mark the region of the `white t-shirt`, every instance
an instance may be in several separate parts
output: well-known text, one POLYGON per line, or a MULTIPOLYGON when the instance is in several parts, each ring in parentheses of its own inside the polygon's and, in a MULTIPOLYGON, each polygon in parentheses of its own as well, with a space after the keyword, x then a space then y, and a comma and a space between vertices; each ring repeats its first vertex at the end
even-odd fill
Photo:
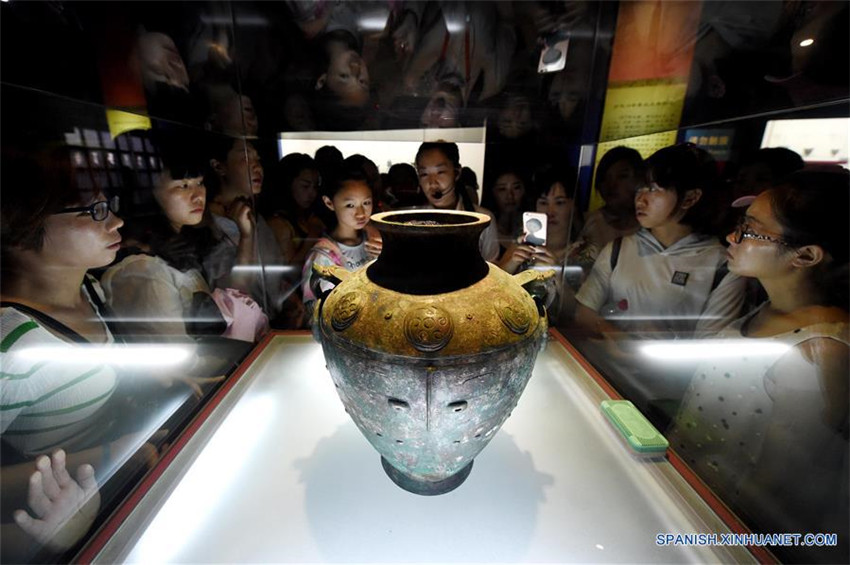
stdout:
POLYGON ((619 237, 625 237, 635 233, 637 228, 623 230, 613 227, 605 218, 601 208, 589 214, 577 239, 570 247, 569 258, 569 263, 581 265, 586 271, 590 268, 605 245, 619 237))
MULTIPOLYGON (((262 216, 258 216, 256 222, 256 240, 258 259, 257 269, 262 268, 262 277, 258 272, 250 287, 250 295, 262 308, 271 310, 267 313, 271 318, 279 313, 285 300, 289 294, 289 287, 284 281, 284 273, 290 273, 284 260, 282 251, 270 227, 262 216)), ((213 249, 202 261, 211 288, 226 288, 230 286, 229 280, 235 264, 240 238, 239 228, 233 220, 213 214, 215 223, 225 236, 220 244, 213 249)), ((292 272, 292 279, 296 277, 298 273, 292 272)))
POLYGON ((590 274, 576 295, 576 300, 626 330, 631 331, 651 326, 663 328, 680 337, 714 334, 738 317, 744 300, 745 279, 728 272, 713 291, 712 286, 718 269, 726 262, 725 249, 715 237, 692 233, 665 249, 648 230, 643 229, 633 235, 623 238, 616 266, 612 273, 611 262, 613 242, 606 245, 597 258, 590 274))
POLYGON ((154 336, 185 335, 185 316, 191 309, 194 293, 199 292, 210 293, 210 289, 200 272, 195 269, 181 271, 172 267, 161 258, 142 254, 129 256, 106 271, 101 280, 108 302, 116 316, 132 324, 135 333, 154 336))

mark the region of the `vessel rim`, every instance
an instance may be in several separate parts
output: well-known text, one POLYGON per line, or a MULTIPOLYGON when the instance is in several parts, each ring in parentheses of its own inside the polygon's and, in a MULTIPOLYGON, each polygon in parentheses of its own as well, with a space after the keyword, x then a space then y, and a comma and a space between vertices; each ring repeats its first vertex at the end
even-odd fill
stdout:
POLYGON ((372 222, 379 225, 408 227, 413 228, 421 228, 433 230, 443 228, 453 228, 474 226, 487 224, 491 221, 489 215, 483 213, 458 210, 426 209, 418 209, 414 210, 399 210, 376 213, 371 216, 372 222), (458 217, 469 217, 472 221, 460 223, 449 223, 432 225, 422 224, 409 224, 404 222, 392 221, 389 218, 393 216, 401 216, 434 215, 434 214, 458 217))

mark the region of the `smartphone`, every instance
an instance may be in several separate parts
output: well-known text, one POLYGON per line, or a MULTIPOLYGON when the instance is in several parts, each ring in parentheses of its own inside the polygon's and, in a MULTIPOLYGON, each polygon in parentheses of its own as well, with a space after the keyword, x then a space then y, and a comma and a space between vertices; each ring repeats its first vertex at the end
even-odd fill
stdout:
POLYGON ((562 34, 556 34, 544 39, 544 47, 541 52, 538 67, 538 73, 548 73, 562 71, 565 67, 569 45, 569 37, 562 34))
POLYGON ((523 243, 534 246, 545 246, 547 239, 547 215, 543 213, 531 212, 524 212, 522 217, 523 229, 523 234, 522 239, 523 243))

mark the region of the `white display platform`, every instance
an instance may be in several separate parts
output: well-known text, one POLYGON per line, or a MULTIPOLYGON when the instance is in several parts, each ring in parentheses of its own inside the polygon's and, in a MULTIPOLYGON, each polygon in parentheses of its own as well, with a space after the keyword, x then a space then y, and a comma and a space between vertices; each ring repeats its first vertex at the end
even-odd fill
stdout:
POLYGON ((512 416, 476 460, 468 480, 453 492, 437 497, 421 497, 398 488, 383 472, 379 456, 347 416, 326 370, 321 347, 308 336, 276 336, 99 554, 95 562, 183 563, 314 562, 705 562, 754 561, 743 548, 695 547, 659 547, 655 542, 657 533, 729 532, 665 460, 645 461, 633 457, 612 432, 598 406, 605 395, 559 342, 552 340, 539 356, 531 380, 512 416))

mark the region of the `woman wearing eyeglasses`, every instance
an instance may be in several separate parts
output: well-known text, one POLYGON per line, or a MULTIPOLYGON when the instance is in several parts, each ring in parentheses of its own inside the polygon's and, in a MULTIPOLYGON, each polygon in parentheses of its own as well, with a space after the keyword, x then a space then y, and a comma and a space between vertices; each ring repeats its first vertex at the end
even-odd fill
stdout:
POLYGON ((119 229, 124 222, 109 209, 115 210, 115 203, 96 190, 82 190, 74 183, 69 159, 57 151, 46 154, 10 154, 3 152, 2 246, 2 361, 3 381, 0 417, 3 439, 23 454, 31 455, 60 444, 71 450, 78 439, 90 433, 93 422, 89 417, 105 404, 116 385, 116 374, 106 365, 64 365, 61 359, 36 359, 24 355, 30 347, 50 345, 74 347, 74 343, 107 345, 115 340, 103 317, 102 293, 96 281, 87 275, 88 270, 104 266, 113 261, 121 243, 119 229), (65 410, 61 428, 56 429, 56 417, 49 414, 65 410))
MULTIPOLYGON (((104 440, 104 415, 115 396, 119 379, 112 367, 98 360, 96 355, 70 363, 66 355, 87 346, 108 346, 116 340, 106 322, 101 288, 86 271, 110 264, 119 249, 122 220, 115 215, 117 203, 92 186, 87 168, 73 171, 67 150, 17 150, 5 145, 2 152, 2 175, 3 197, 0 203, 0 265, 2 274, 0 324, 0 439, 4 445, 1 471, 2 503, 2 562, 18 562, 32 559, 34 550, 45 547, 56 552, 72 546, 93 521, 97 508, 93 466, 102 482, 115 470, 116 461, 129 456, 135 448, 128 439, 104 440), (51 489, 50 500, 30 496, 30 510, 43 521, 35 522, 25 511, 12 512, 27 505, 27 489, 45 477, 50 467, 40 455, 61 448, 65 451, 57 458, 88 485, 86 492, 77 489, 76 507, 68 508, 51 489)), ((77 487, 72 478, 63 475, 63 488, 77 487)))
POLYGON ((759 280, 769 300, 718 334, 730 356, 708 359, 697 371, 668 436, 672 446, 690 467, 758 532, 838 532, 838 547, 792 550, 780 559, 810 562, 845 562, 848 552, 848 394, 850 367, 850 332, 848 324, 848 250, 850 235, 846 215, 850 205, 850 176, 845 170, 805 170, 792 174, 783 185, 759 195, 750 206, 741 225, 727 237, 730 272, 759 280))

